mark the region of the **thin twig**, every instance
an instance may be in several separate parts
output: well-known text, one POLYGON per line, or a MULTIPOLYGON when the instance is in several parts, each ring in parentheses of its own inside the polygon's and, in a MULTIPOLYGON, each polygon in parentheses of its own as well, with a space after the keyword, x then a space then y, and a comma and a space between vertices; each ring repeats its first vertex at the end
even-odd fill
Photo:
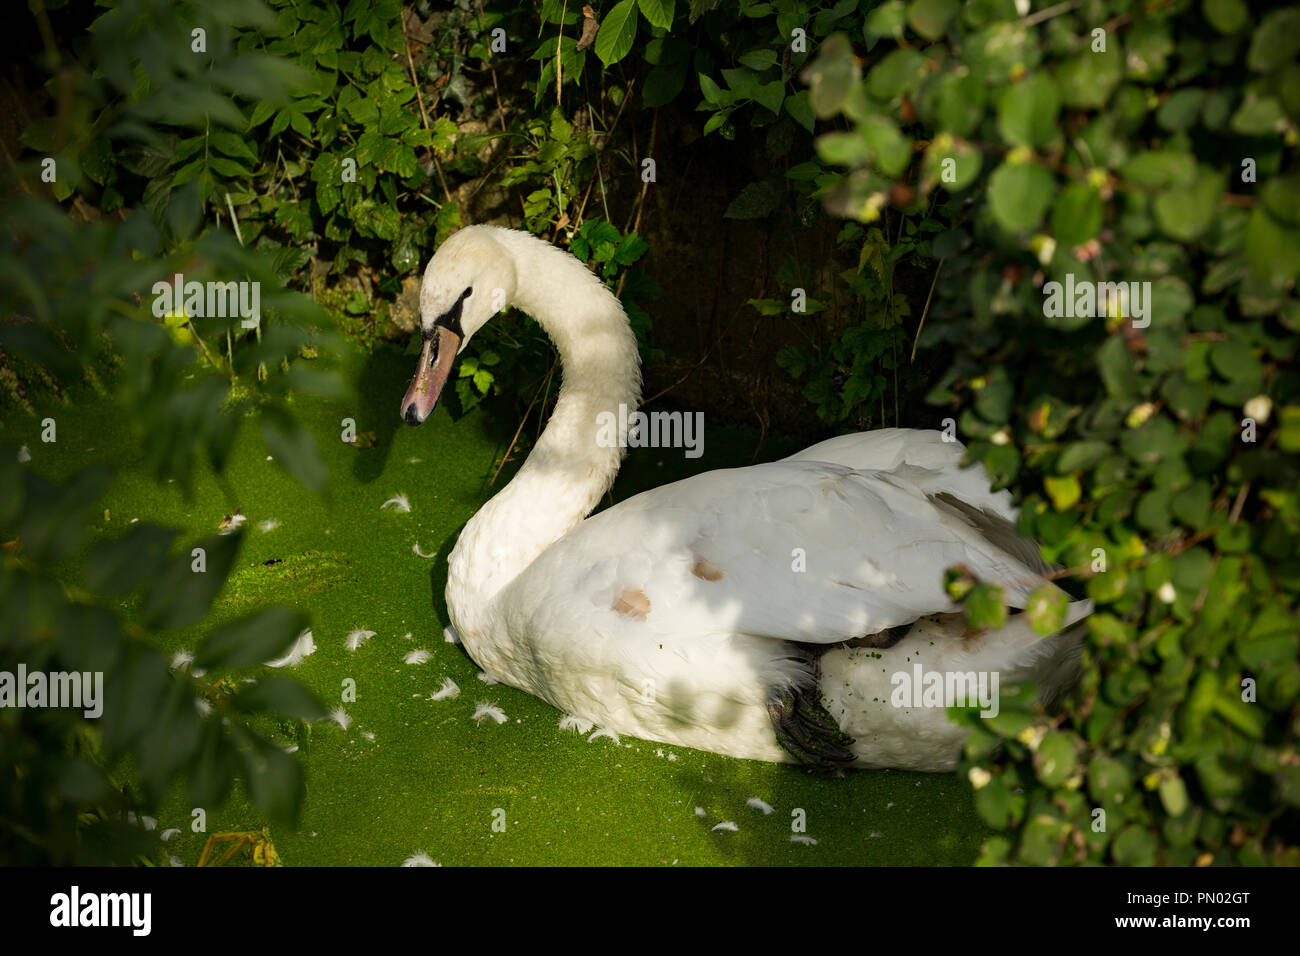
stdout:
POLYGON ((925 305, 921 319, 919 323, 909 362, 914 362, 916 353, 919 343, 919 339, 931 302, 934 290, 937 284, 938 277, 945 259, 941 259, 937 267, 925 305))
POLYGON ((520 422, 514 435, 489 484, 494 485, 505 463, 510 459, 510 455, 529 416, 533 407, 541 393, 543 386, 548 382, 554 370, 558 357, 553 362, 545 377, 535 393, 532 400, 520 422))
MULTIPOLYGON (((420 84, 415 69, 410 49, 410 42, 406 34, 405 20, 403 16, 402 24, 404 48, 413 85, 415 89, 423 126, 426 131, 431 129, 428 116, 423 100, 420 84)), ((435 169, 445 197, 448 202, 453 201, 435 151, 432 147, 427 147, 427 151, 435 169)))
POLYGON ((1028 27, 1073 9, 1079 5, 1082 0, 1065 0, 1067 1, 1045 9, 1026 17, 1022 21, 1022 25, 1028 27))
POLYGON ((1250 481, 1244 482, 1237 495, 1230 513, 1229 520, 1229 524, 1235 524, 1239 519, 1246 499, 1249 493, 1251 486, 1250 481))

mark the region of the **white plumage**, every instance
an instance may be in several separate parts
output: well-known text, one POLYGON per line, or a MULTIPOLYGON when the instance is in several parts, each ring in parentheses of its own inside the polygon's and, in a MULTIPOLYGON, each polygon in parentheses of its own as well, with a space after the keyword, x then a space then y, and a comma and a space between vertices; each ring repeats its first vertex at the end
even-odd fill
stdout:
MULTIPOLYGON (((517 476, 468 522, 451 554, 446 596, 454 633, 484 671, 606 731, 743 757, 774 761, 793 760, 778 742, 768 704, 793 690, 816 697, 852 741, 853 765, 942 771, 954 767, 965 731, 949 722, 946 708, 892 704, 895 673, 995 672, 1006 683, 1032 677, 1050 697, 1072 680, 1078 640, 1066 634, 1043 640, 1016 615, 1002 630, 972 636, 942 586, 943 570, 959 563, 1005 588, 1010 605, 1021 608, 1046 571, 1035 545, 1016 536, 1010 495, 992 491, 982 466, 962 468, 963 447, 933 431, 890 429, 830 439, 779 462, 710 472, 643 493, 587 518, 615 478, 624 448, 602 439, 602 424, 639 404, 640 374, 636 341, 616 298, 574 257, 522 232, 477 225, 448 238, 428 266, 420 295, 425 349, 402 412, 412 425, 428 416, 450 370, 450 357, 505 303, 530 313, 551 337, 562 359, 563 382, 551 420, 517 476), (902 626, 908 633, 888 648, 847 645, 902 626)), ((1067 626, 1090 612, 1087 601, 1070 605, 1067 626)))

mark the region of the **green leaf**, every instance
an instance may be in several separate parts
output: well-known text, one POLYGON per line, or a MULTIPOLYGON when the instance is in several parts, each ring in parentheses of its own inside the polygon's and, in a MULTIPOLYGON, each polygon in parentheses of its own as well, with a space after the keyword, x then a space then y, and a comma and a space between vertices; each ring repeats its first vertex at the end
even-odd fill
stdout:
POLYGON ((1210 354, 1210 360, 1215 369, 1229 381, 1245 381, 1253 385, 1262 379, 1263 367, 1253 348, 1237 338, 1213 343, 1210 354))
POLYGON ((1086 440, 1073 443, 1065 447, 1057 460, 1056 467, 1058 474, 1064 474, 1089 468, 1101 461, 1109 452, 1111 447, 1108 443, 1094 440, 1086 440))
POLYGON ((1073 507, 1079 500, 1081 496, 1081 488, 1077 477, 1071 473, 1063 476, 1045 476, 1044 481, 1044 487, 1056 510, 1065 511, 1073 507))
POLYGON ((725 93, 712 78, 700 72, 698 78, 702 94, 707 102, 714 105, 724 105, 730 101, 730 95, 725 93))
POLYGON ((242 530, 227 535, 219 535, 202 540, 192 549, 183 551, 170 559, 161 575, 151 583, 142 611, 142 617, 148 626, 156 628, 188 627, 203 618, 224 586, 234 562, 242 536, 242 530), (195 551, 202 549, 204 562, 200 566, 195 551))
POLYGON ((606 15, 600 26, 593 48, 598 58, 607 67, 623 59, 631 50, 635 40, 637 21, 637 11, 636 0, 620 0, 606 15))
POLYGON ((1006 786, 998 776, 994 776, 986 785, 975 790, 974 799, 977 813, 990 826, 997 829, 1005 829, 1018 821, 1023 814, 1025 798, 1022 794, 1015 794, 1006 786))
POLYGON ((1272 176, 1264 184, 1261 190, 1261 199, 1266 209, 1277 221, 1290 225, 1300 225, 1300 173, 1282 176, 1272 176))
POLYGON ((243 761, 245 779, 249 796, 256 807, 276 822, 296 826, 299 812, 305 793, 305 783, 302 770, 294 756, 249 732, 245 731, 237 735, 245 739, 245 744, 240 754, 243 761))
POLYGON ((753 99, 774 114, 779 114, 781 106, 785 96, 785 83, 781 80, 774 80, 768 83, 756 85, 753 91, 753 99))
POLYGON ((1153 866, 1156 862, 1156 841, 1153 835, 1145 829, 1137 825, 1131 825, 1123 830, 1116 839, 1113 849, 1115 860, 1118 864, 1126 866, 1153 866))
POLYGON ((761 72, 777 63, 777 55, 774 50, 767 48, 758 48, 741 55, 737 60, 742 64, 757 72, 761 72))
POLYGON ((651 25, 667 30, 671 28, 674 12, 675 0, 638 0, 638 5, 642 14, 651 25))
POLYGON ((924 58, 919 51, 909 48, 893 50, 878 64, 873 68, 868 76, 867 85, 868 92, 877 99, 888 100, 910 93, 924 72, 924 58))
POLYGON ((273 406, 267 406, 262 410, 260 431, 267 447, 279 465, 309 490, 319 493, 324 491, 328 482, 328 472, 311 434, 282 410, 273 406))
POLYGON ((965 616, 970 627, 977 630, 998 629, 1006 625, 1007 611, 1003 589, 997 585, 981 581, 971 589, 964 603, 965 616))
MULTIPOLYGON (((283 674, 273 674, 262 678, 233 698, 234 705, 244 712, 270 712, 305 721, 318 721, 326 716, 325 709, 312 693, 295 680, 283 674)), ((282 653, 282 649, 272 652, 270 660, 282 653)))
POLYGON ((1086 183, 1076 182, 1068 185, 1058 194, 1051 213, 1051 231, 1058 244, 1068 249, 1079 246, 1098 235, 1103 222, 1104 204, 1098 191, 1086 183))
POLYGON ((1270 72, 1294 60, 1300 52, 1300 8, 1292 7, 1274 11, 1263 17, 1253 34, 1246 61, 1250 69, 1257 72, 1270 72))
POLYGON ((818 137, 815 144, 818 157, 825 163, 853 168, 865 164, 870 155, 870 151, 863 137, 854 132, 831 132, 818 137))
POLYGON ((1250 213, 1245 232, 1245 254, 1255 274, 1265 281, 1279 286, 1300 275, 1300 230, 1285 226, 1273 218, 1262 205, 1257 205, 1250 213))
POLYGON ((1221 174, 1203 166, 1197 179, 1191 186, 1184 185, 1164 192, 1156 197, 1154 207, 1157 222, 1166 234, 1181 241, 1190 241, 1198 237, 1219 216, 1218 201, 1223 190, 1221 174))
POLYGON ((998 110, 998 126, 1003 139, 1013 146, 1037 147, 1045 145, 1056 136, 1056 127, 1060 104, 1056 86, 1046 74, 1037 73, 1018 83, 1007 86, 1000 96, 998 110))
POLYGON ((1064 622, 1069 598, 1066 593, 1048 581, 1034 589, 1028 597, 1024 612, 1028 617, 1031 628, 1037 633, 1043 635, 1053 634, 1061 628, 1064 622))
POLYGON ((163 567, 167 553, 177 534, 176 530, 147 523, 134 524, 123 537, 96 543, 87 560, 85 574, 87 586, 96 593, 113 596, 125 595, 144 581, 157 575, 163 567))
POLYGON ((996 221, 1008 232, 1021 232, 1033 229, 1040 223, 1053 194, 1054 179, 1046 169, 1034 163, 1004 163, 991 176, 989 186, 990 209, 996 221))
POLYGON ((1189 129, 1196 123, 1206 97, 1206 91, 1198 88, 1189 88, 1175 91, 1157 110, 1157 122, 1163 128, 1170 131, 1179 131, 1189 129))
POLYGON ((959 11, 961 6, 958 0, 913 0, 907 12, 907 20, 912 29, 926 39, 936 40, 944 35, 951 20, 959 11))
POLYGON ((956 72, 945 73, 933 87, 937 118, 941 130, 959 137, 969 137, 978 126, 984 114, 987 92, 985 86, 968 69, 956 72))
POLYGON ((823 41, 817 59, 803 71, 802 78, 809 87, 811 108, 818 118, 828 118, 839 112, 860 76, 860 71, 847 38, 842 33, 836 33, 823 41))
POLYGON ((801 90, 786 97, 783 104, 786 112, 801 126, 809 133, 813 132, 815 124, 815 118, 810 101, 810 93, 806 90, 801 90))
POLYGON ((729 205, 724 215, 726 218, 739 219, 757 219, 768 215, 775 209, 779 201, 779 196, 770 182, 762 181, 747 185, 729 205))
POLYGON ((901 37, 904 29, 907 13, 904 3, 900 0, 889 0, 871 10, 865 21, 864 34, 868 41, 878 38, 889 37, 901 37))
POLYGON ((262 665, 282 655, 309 624, 309 618, 302 612, 283 607, 271 607, 247 616, 218 628, 201 644, 195 655, 195 666, 212 670, 228 670, 262 665))
POLYGON ((871 151, 873 164, 882 172, 892 178, 897 178, 910 161, 912 153, 912 141, 902 134, 894 122, 886 116, 873 115, 863 121, 859 128, 862 137, 871 151))
POLYGON ((1245 0, 1203 0, 1203 13, 1211 25, 1222 34, 1234 34, 1243 28, 1249 21, 1249 10, 1245 0))
POLYGON ((1039 745, 1034 763, 1037 776, 1044 785, 1053 789, 1061 787, 1075 772, 1077 765, 1078 738, 1069 732, 1053 731, 1044 736, 1039 745))

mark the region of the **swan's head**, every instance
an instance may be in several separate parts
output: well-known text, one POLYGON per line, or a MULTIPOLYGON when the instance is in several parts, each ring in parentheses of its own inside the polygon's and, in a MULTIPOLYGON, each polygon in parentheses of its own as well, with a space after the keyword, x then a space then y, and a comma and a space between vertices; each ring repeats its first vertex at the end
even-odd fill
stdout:
POLYGON ((513 261, 494 236, 495 227, 471 226, 459 231, 447 239, 437 251, 426 268, 420 291, 420 331, 423 338, 423 346, 415 376, 402 401, 401 415, 408 425, 419 425, 432 413, 441 392, 448 382, 456 356, 476 332, 513 297, 516 279, 513 261))

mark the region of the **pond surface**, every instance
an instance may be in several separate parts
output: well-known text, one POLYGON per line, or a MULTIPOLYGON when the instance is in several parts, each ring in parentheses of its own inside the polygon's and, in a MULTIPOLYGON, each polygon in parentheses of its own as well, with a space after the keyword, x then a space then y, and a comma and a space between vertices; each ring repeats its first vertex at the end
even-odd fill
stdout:
MULTIPOLYGON (((445 560, 461 527, 519 463, 509 465, 493 487, 490 480, 516 426, 475 410, 457 421, 442 407, 418 430, 403 427, 396 411, 415 359, 383 347, 352 370, 364 396, 357 402, 298 401, 298 413, 315 437, 332 476, 327 497, 308 494, 271 460, 252 420, 243 423, 223 482, 201 470, 190 495, 152 480, 109 409, 88 395, 37 415, 8 414, 3 430, 32 451, 32 467, 51 477, 62 478, 93 460, 106 460, 118 471, 95 536, 119 536, 134 518, 181 528, 186 539, 211 534, 237 506, 247 519, 242 551, 213 616, 200 628, 162 633, 155 639, 166 654, 194 647, 213 625, 270 603, 301 607, 311 613, 316 652, 289 670, 329 707, 344 706, 351 726, 317 723, 301 751, 308 793, 298 832, 273 827, 271 836, 285 865, 397 865, 419 849, 443 865, 969 864, 988 833, 974 813, 968 789, 953 776, 855 770, 836 780, 787 766, 739 760, 624 737, 620 743, 559 730, 560 712, 521 691, 484 683, 463 648, 443 641, 445 560), (372 448, 354 448, 339 440, 344 417, 376 437, 372 448), (41 444, 39 420, 48 413, 58 420, 58 443, 41 444), (472 718, 483 700, 502 709, 506 723, 472 718), (346 637, 357 628, 376 632, 358 650, 347 650, 346 637), (431 701, 446 677, 462 690, 456 699, 431 701), (400 493, 410 501, 409 514, 382 505, 400 493), (816 844, 790 842, 797 819, 816 844), (340 704, 348 680, 355 681, 356 700, 340 704), (768 814, 747 804, 755 796, 774 809, 768 814), (418 649, 429 653, 423 664, 405 662, 418 649), (726 820, 738 829, 712 830, 726 820)), ((758 432, 708 424, 702 458, 686 459, 680 449, 634 449, 613 491, 616 500, 699 471, 752 463, 758 432)), ((158 828, 180 828, 167 851, 193 866, 207 837, 190 832, 191 809, 179 788, 158 811, 158 828)), ((264 823, 238 786, 228 804, 208 815, 207 832, 258 830, 264 823)), ((807 442, 770 440, 757 460, 779 458, 807 442)), ((297 740, 288 726, 271 735, 288 746, 297 740)))

